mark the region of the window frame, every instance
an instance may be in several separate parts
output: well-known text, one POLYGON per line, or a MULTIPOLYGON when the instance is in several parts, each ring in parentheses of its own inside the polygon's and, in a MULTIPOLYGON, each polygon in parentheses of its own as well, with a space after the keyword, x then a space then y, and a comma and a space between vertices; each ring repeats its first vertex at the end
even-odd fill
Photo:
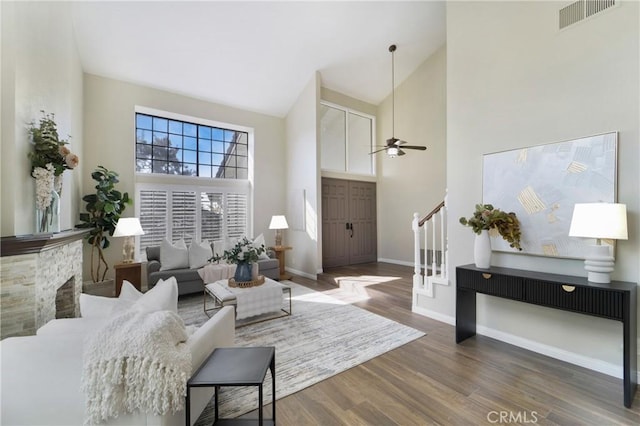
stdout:
MULTIPOLYGON (((134 173, 138 176, 167 176, 177 178, 186 178, 209 179, 235 181, 253 181, 253 155, 254 129, 251 127, 217 121, 170 112, 142 106, 135 105, 133 119, 133 138, 134 142, 133 157, 134 173), (137 127, 136 114, 143 114, 162 119, 185 122, 191 124, 217 128, 239 132, 243 132, 247 134, 247 178, 222 178, 176 174, 160 173, 149 173, 137 171, 137 127)), ((184 165, 184 159, 180 163, 184 165)), ((200 152, 198 148, 195 153, 200 152)), ((198 135, 195 140, 198 141, 198 135)), ((198 164, 196 159, 196 167, 198 164)))
MULTIPOLYGON (((375 116, 359 111, 355 109, 324 100, 321 100, 319 104, 345 112, 345 137, 344 146, 345 170, 329 169, 324 168, 320 165, 322 172, 360 176, 371 178, 375 178, 377 175, 376 155, 371 155, 371 173, 366 174, 349 171, 349 114, 351 114, 371 120, 371 135, 370 148, 369 152, 373 152, 375 150, 376 136, 376 127, 377 125, 375 116)), ((322 134, 320 134, 320 149, 322 149, 322 134)))

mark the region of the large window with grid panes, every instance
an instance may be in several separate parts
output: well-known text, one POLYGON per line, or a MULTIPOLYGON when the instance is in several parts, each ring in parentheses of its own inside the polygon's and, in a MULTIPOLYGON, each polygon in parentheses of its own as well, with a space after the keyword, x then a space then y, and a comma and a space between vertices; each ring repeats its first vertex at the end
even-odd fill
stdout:
POLYGON ((214 241, 238 238, 249 233, 250 203, 250 167, 249 156, 252 130, 245 127, 219 123, 140 107, 135 114, 136 136, 136 211, 145 234, 139 238, 139 254, 142 259, 146 258, 146 247, 160 245, 165 238, 173 242, 183 238, 188 245, 192 241, 214 241))
POLYGON ((196 123, 136 112, 136 172, 143 173, 182 175, 215 178, 248 179, 248 132, 216 126, 196 123))

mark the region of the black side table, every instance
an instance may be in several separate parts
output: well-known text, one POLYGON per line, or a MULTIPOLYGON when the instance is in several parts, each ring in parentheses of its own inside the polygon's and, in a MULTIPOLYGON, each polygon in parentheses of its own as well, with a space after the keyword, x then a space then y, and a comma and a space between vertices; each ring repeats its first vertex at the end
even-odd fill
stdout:
POLYGON ((215 387, 215 416, 214 424, 246 424, 248 419, 218 419, 218 400, 220 387, 227 386, 257 386, 259 394, 258 412, 259 412, 258 424, 263 426, 263 384, 268 368, 271 372, 272 380, 272 418, 268 424, 275 425, 276 411, 275 366, 275 347, 235 347, 231 348, 217 348, 203 363, 193 376, 188 380, 185 409, 187 426, 191 425, 190 410, 190 388, 195 387, 215 387))

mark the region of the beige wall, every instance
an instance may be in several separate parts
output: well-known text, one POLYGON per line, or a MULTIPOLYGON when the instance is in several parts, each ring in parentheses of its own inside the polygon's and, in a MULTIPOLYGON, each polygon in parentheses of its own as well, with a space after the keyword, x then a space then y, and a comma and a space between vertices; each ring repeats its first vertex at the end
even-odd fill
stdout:
MULTIPOLYGON (((31 166, 27 155, 32 149, 28 139, 28 124, 33 121, 37 123, 41 116, 41 109, 54 114, 61 139, 71 135, 69 148, 79 156, 81 165, 85 159, 83 154, 82 123, 82 70, 74 39, 69 3, 25 2, 1 2, 0 6, 2 23, 1 37, 2 51, 2 99, 1 126, 2 145, 1 232, 3 236, 29 234, 35 231, 34 193, 35 189, 34 179, 30 177, 31 166)), ((64 172, 61 205, 61 230, 72 228, 78 222, 77 214, 82 186, 80 170, 64 172)))
MULTIPOLYGON (((446 62, 447 58, 446 47, 444 46, 431 56, 406 80, 397 86, 395 94, 395 137, 407 141, 407 144, 428 146, 426 151, 418 151, 406 150, 406 156, 390 158, 384 153, 376 154, 378 178, 378 256, 380 260, 407 264, 413 260, 413 236, 411 225, 414 211, 424 215, 442 201, 445 195, 446 161, 446 62)), ((377 123, 377 145, 384 145, 392 135, 391 111, 392 105, 390 96, 379 105, 377 123)))
MULTIPOLYGON (((447 7, 447 182, 449 193, 449 232, 450 276, 455 277, 455 265, 473 263, 472 249, 474 234, 456 222, 455 218, 471 215, 474 204, 482 200, 482 154, 566 140, 611 131, 619 131, 618 178, 618 200, 628 207, 629 241, 619 241, 614 279, 637 282, 639 278, 640 240, 640 205, 638 189, 640 136, 639 79, 639 2, 627 2, 562 31, 557 31, 557 13, 565 2, 448 2, 447 7)), ((615 322, 497 299, 479 296, 478 305, 479 332, 611 374, 621 374, 622 346, 621 325, 615 322)), ((582 276, 586 276, 582 261, 499 253, 494 253, 492 264, 496 265, 582 276)), ((443 287, 437 286, 434 300, 423 299, 423 308, 451 317, 455 317, 455 286, 443 287)))
POLYGON ((288 203, 287 215, 290 227, 284 234, 284 243, 294 248, 286 254, 287 268, 291 271, 314 279, 321 263, 321 228, 319 207, 320 187, 320 158, 319 154, 318 117, 320 94, 320 76, 317 72, 310 80, 300 94, 286 117, 286 148, 285 152, 287 173, 288 203), (292 218, 296 214, 304 214, 304 228, 295 229, 292 218), (306 195, 303 213, 299 212, 301 200, 291 198, 301 197, 303 189, 306 195))
MULTIPOLYGON (((140 106, 215 121, 250 127, 255 130, 253 199, 254 215, 253 229, 255 234, 263 233, 268 244, 272 243, 275 233, 267 229, 272 215, 280 214, 285 202, 285 161, 283 156, 284 148, 284 119, 245 111, 163 91, 88 74, 85 74, 85 157, 82 170, 85 188, 92 189, 94 185, 90 174, 99 164, 120 174, 119 189, 135 196, 135 172, 134 153, 135 129, 134 112, 136 106, 140 106)), ((107 260, 111 266, 121 259, 121 239, 113 238, 111 247, 107 250, 107 260)), ((88 245, 85 246, 85 272, 89 266, 88 245)), ((124 216, 134 216, 135 206, 130 206, 124 216)), ((187 182, 179 177, 177 182, 187 182)), ((109 277, 114 277, 111 269, 109 277)), ((188 181, 197 183, 198 179, 188 181)))

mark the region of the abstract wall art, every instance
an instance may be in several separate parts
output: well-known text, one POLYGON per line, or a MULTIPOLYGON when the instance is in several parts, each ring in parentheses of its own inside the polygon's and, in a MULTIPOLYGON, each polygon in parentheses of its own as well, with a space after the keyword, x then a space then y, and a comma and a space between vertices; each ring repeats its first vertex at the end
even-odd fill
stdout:
MULTIPOLYGON (((574 203, 603 202, 616 202, 617 131, 561 142, 483 155, 483 202, 508 212, 512 211, 516 213, 522 225, 522 253, 542 256, 584 259, 585 248, 594 240, 568 237, 574 203)), ((513 252, 508 243, 500 238, 492 238, 492 250, 513 252)))

